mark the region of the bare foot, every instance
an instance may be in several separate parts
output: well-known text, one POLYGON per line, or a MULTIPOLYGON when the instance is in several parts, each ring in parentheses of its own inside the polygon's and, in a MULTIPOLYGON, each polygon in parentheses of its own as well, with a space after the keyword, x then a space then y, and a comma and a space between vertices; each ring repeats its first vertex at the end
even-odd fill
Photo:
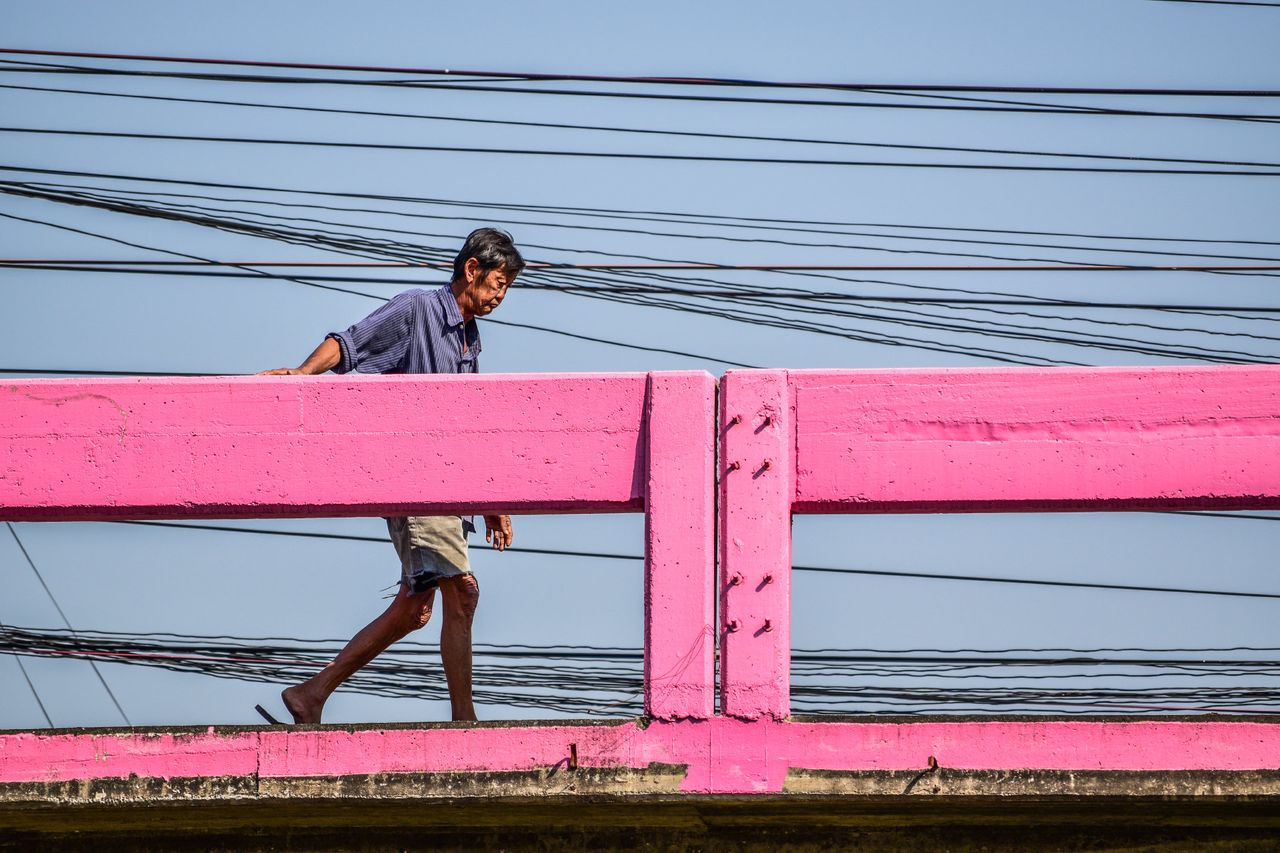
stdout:
POLYGON ((281 692, 281 698, 286 708, 293 717, 295 724, 312 723, 320 723, 323 707, 323 702, 318 702, 307 695, 300 685, 287 688, 281 692))

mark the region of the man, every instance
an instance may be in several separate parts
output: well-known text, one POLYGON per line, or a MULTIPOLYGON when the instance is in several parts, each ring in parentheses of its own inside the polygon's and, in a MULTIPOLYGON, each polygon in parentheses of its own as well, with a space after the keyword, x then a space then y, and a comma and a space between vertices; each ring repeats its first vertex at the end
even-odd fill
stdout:
MULTIPOLYGON (((266 371, 259 375, 310 375, 332 370, 338 373, 477 373, 481 345, 476 319, 498 308, 524 263, 509 234, 496 229, 483 227, 471 233, 455 259, 451 283, 436 290, 415 289, 403 292, 346 331, 330 333, 300 366, 266 371)), ((454 720, 473 720, 471 628, 480 590, 468 564, 466 534, 475 530, 472 521, 454 517, 387 518, 389 531, 401 561, 401 583, 394 600, 384 613, 359 632, 323 670, 305 682, 282 691, 281 698, 296 723, 320 723, 325 702, 336 688, 390 645, 429 623, 436 586, 442 592, 444 611, 440 645, 454 720)), ((489 514, 485 517, 486 539, 501 552, 513 540, 510 516, 489 514)))

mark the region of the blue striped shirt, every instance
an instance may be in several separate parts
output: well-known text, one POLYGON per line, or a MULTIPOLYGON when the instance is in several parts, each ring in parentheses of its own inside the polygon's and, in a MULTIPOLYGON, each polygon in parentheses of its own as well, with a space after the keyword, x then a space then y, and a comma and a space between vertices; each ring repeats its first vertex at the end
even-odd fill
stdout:
POLYGON ((351 372, 364 373, 478 373, 478 355, 481 350, 478 326, 474 319, 465 323, 449 284, 434 290, 414 289, 401 292, 365 318, 343 331, 327 334, 338 342, 341 352, 340 363, 332 369, 339 374, 351 372))
MULTIPOLYGON (((332 369, 341 375, 352 371, 365 374, 458 373, 478 373, 478 354, 482 349, 476 320, 465 322, 449 284, 434 290, 414 289, 401 292, 365 318, 345 330, 327 334, 338 342, 341 352, 339 364, 332 369)), ((463 517, 464 533, 476 532, 473 518, 463 517)))

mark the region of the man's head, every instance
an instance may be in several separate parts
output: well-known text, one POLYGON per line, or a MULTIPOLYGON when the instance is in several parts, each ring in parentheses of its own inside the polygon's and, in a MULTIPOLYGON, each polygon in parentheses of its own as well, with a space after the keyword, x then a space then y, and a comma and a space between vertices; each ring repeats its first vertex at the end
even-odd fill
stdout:
POLYGON ((516 248, 510 235, 496 228, 480 228, 470 233, 454 261, 452 285, 453 293, 465 318, 485 316, 498 307, 505 296, 508 288, 526 264, 516 248))

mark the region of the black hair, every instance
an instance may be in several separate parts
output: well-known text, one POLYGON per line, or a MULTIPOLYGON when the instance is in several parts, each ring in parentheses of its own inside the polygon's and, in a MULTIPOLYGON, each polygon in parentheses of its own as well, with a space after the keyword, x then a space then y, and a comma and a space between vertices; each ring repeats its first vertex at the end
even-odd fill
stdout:
POLYGON ((453 262, 453 278, 458 281, 464 277, 464 268, 467 260, 473 256, 477 259, 482 273, 495 269, 502 269, 514 276, 524 269, 525 261, 515 246, 511 235, 504 231, 490 227, 483 227, 471 232, 453 262))

